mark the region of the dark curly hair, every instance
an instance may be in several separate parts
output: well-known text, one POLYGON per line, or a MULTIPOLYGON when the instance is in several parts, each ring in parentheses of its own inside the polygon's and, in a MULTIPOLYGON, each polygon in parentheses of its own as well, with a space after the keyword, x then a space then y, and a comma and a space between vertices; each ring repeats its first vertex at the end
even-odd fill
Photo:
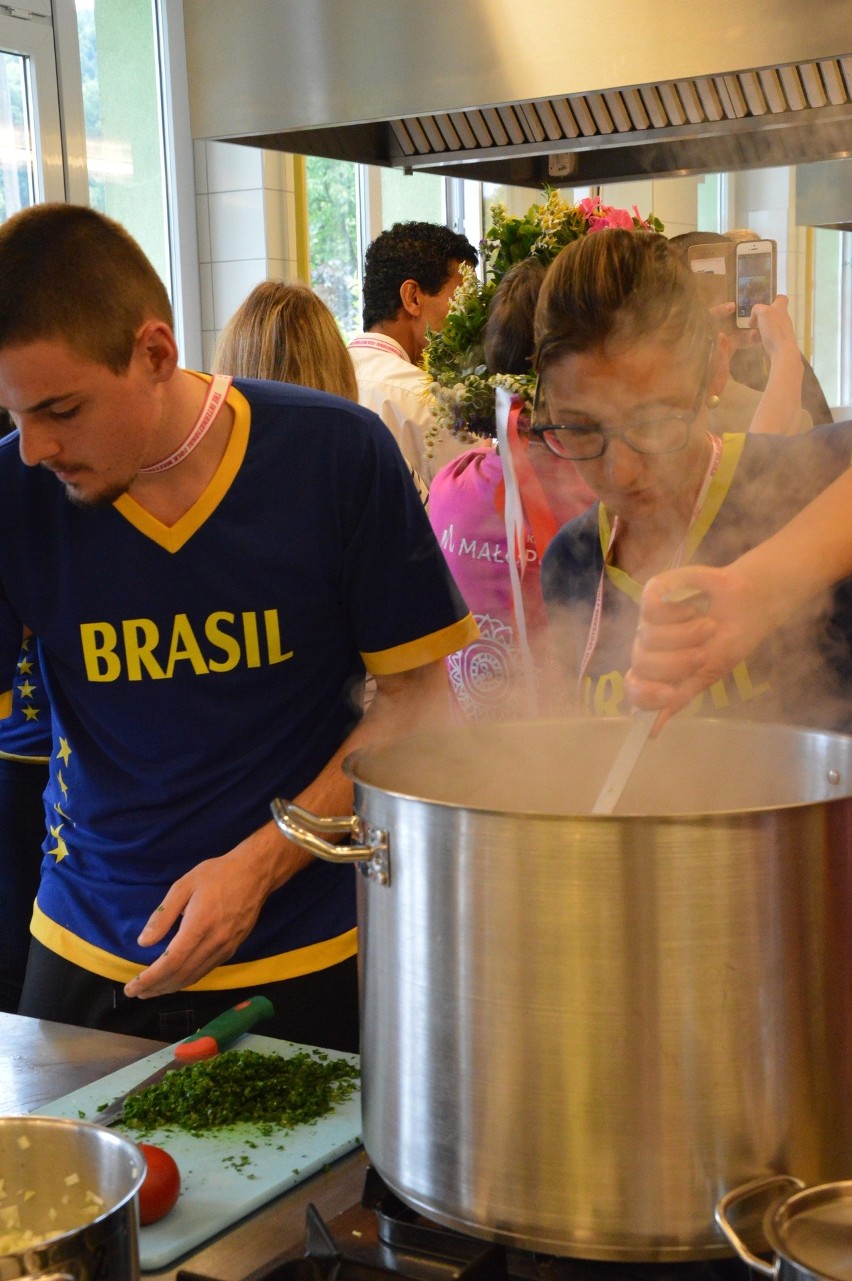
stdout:
POLYGON ((378 323, 395 318, 401 307, 400 288, 405 280, 414 279, 425 293, 432 295, 439 293, 451 275, 451 263, 467 262, 476 266, 478 254, 466 237, 442 225, 425 222, 411 221, 392 225, 391 229, 382 233, 369 245, 365 256, 363 322, 364 329, 368 330, 378 323))

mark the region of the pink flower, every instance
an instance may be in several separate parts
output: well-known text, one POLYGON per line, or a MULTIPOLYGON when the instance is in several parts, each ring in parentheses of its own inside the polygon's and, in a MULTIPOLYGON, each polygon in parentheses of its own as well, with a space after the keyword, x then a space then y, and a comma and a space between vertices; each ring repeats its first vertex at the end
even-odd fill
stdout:
POLYGON ((634 226, 633 215, 626 210, 604 205, 591 196, 579 202, 579 207, 585 215, 588 223, 589 233, 610 228, 619 228, 633 230, 634 226))

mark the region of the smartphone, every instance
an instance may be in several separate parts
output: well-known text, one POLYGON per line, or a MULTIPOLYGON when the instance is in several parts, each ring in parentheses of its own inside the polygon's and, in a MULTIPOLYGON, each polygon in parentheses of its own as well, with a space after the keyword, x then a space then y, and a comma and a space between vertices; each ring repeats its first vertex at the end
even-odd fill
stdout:
POLYGON ((770 304, 776 295, 776 271, 777 249, 775 240, 737 242, 735 258, 736 270, 736 323, 738 328, 749 328, 752 309, 755 303, 770 304))
POLYGON ((687 252, 688 265, 697 278, 696 285, 700 296, 708 308, 734 301, 734 257, 735 243, 719 241, 691 245, 687 252))

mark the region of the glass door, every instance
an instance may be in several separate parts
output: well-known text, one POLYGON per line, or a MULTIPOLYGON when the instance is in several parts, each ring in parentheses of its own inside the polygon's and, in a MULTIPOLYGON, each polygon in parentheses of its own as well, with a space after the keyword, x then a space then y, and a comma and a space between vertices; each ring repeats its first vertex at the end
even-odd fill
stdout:
POLYGON ((48 0, 41 13, 39 0, 30 0, 31 13, 24 17, 0 16, 0 221, 37 202, 66 199, 53 31, 48 0))

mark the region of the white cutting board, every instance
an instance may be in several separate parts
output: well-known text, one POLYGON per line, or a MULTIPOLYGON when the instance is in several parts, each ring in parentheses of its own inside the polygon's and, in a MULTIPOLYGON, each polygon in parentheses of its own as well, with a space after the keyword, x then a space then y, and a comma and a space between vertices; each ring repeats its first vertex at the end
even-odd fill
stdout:
MULTIPOLYGON (((357 1146, 362 1132, 359 1090, 319 1121, 265 1137, 257 1126, 242 1125, 201 1137, 176 1130, 153 1132, 144 1136, 119 1124, 114 1128, 132 1139, 160 1145, 173 1156, 181 1173, 182 1190, 175 1208, 159 1222, 140 1228, 140 1263, 143 1270, 159 1270, 357 1146), (241 1170, 232 1163, 248 1158, 241 1170)), ((78 1119, 96 1120, 96 1110, 173 1059, 173 1046, 155 1053, 38 1109, 40 1114, 78 1119)), ((248 1033, 233 1047, 286 1057, 310 1047, 248 1033)), ((357 1056, 328 1051, 328 1056, 358 1063, 357 1056)))

